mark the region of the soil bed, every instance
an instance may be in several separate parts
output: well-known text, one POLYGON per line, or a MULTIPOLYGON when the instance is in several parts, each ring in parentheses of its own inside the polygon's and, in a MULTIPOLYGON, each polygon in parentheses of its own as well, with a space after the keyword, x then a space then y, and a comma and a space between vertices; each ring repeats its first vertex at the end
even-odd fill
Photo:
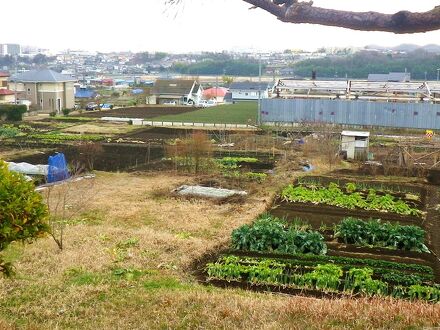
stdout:
POLYGON ((63 145, 42 153, 13 158, 9 160, 16 162, 25 162, 33 164, 47 164, 49 156, 57 152, 61 152, 65 154, 67 161, 71 164, 78 164, 88 169, 93 169, 103 171, 119 171, 137 167, 147 165, 163 158, 164 154, 162 146, 147 145, 141 144, 129 145, 127 144, 105 143, 95 150, 82 149, 82 146, 63 145))
POLYGON ((173 106, 169 107, 163 106, 146 106, 142 107, 131 107, 97 111, 85 112, 77 115, 73 115, 70 117, 76 117, 74 116, 83 117, 95 118, 108 117, 136 118, 148 119, 164 115, 172 115, 195 111, 199 109, 192 107, 187 107, 173 106))

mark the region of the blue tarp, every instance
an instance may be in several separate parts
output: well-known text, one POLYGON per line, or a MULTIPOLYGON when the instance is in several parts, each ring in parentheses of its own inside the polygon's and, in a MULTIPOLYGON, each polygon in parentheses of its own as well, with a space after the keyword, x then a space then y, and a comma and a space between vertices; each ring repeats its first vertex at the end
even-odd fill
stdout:
POLYGON ((132 92, 132 94, 136 94, 135 95, 144 93, 144 90, 142 89, 133 89, 132 92))
POLYGON ((78 89, 75 94, 75 98, 93 98, 98 94, 95 91, 86 89, 78 89))
POLYGON ((63 153, 59 153, 53 156, 49 156, 48 165, 49 165, 47 182, 50 183, 61 181, 65 180, 69 178, 69 174, 65 157, 63 153))

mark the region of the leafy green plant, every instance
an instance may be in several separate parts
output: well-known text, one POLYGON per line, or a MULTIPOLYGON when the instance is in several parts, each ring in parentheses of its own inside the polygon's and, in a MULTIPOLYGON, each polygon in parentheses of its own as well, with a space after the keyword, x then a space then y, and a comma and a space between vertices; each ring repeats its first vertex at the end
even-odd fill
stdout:
POLYGON ((268 175, 265 173, 260 173, 250 172, 246 172, 248 173, 244 173, 244 177, 249 180, 251 181, 255 181, 259 183, 260 183, 264 182, 267 178, 268 175))
MULTIPOLYGON (((403 200, 396 198, 389 194, 381 195, 376 194, 376 190, 370 189, 368 195, 364 196, 361 192, 348 192, 341 189, 337 183, 331 182, 328 187, 316 186, 300 186, 289 185, 282 190, 281 194, 281 198, 288 202, 295 202, 319 204, 325 204, 350 209, 359 209, 372 210, 384 212, 391 212, 404 215, 422 216, 423 212, 410 206, 403 200)), ((347 189, 354 191, 355 186, 347 184, 347 189)))
POLYGON ((17 128, 12 125, 2 125, 4 126, 0 126, 0 138, 12 138, 17 136, 21 133, 20 129, 17 128))
MULTIPOLYGON (((18 241, 30 243, 35 239, 44 235, 49 231, 49 227, 47 223, 48 211, 46 206, 43 202, 42 196, 36 192, 33 183, 26 180, 22 174, 9 171, 6 163, 0 160, 0 251, 4 251, 13 241, 18 241)), ((11 265, 2 261, 0 257, 0 271, 9 276, 12 271, 11 265)))
POLYGON ((397 298, 422 299, 433 302, 440 301, 440 291, 438 286, 424 286, 420 283, 412 285, 394 285, 389 287, 387 280, 372 279, 378 275, 370 268, 351 267, 345 270, 345 280, 344 276, 344 267, 330 263, 305 266, 301 266, 295 261, 269 258, 243 257, 229 255, 221 257, 215 262, 206 264, 206 272, 209 279, 219 279, 229 281, 244 281, 256 284, 268 284, 298 288, 304 288, 320 290, 327 292, 333 292, 341 290, 348 293, 371 296, 378 295, 390 295, 397 298))
POLYGON ((376 295, 384 295, 388 294, 388 286, 385 282, 378 280, 372 280, 373 270, 369 268, 353 268, 348 271, 345 283, 345 289, 353 293, 357 292, 371 296, 376 295))
POLYGON ((319 265, 310 273, 304 275, 305 282, 310 286, 320 290, 328 290, 337 291, 341 283, 341 277, 343 274, 342 268, 336 265, 330 264, 325 264, 323 265, 319 265))
POLYGON ((275 251, 283 253, 289 253, 293 254, 298 253, 326 254, 327 250, 323 236, 317 232, 304 230, 297 230, 297 228, 287 226, 283 221, 278 218, 265 214, 256 220, 251 226, 245 225, 237 229, 232 232, 232 246, 234 249, 255 251, 275 251))
POLYGON ((347 217, 335 226, 334 236, 347 244, 357 244, 391 248, 421 252, 430 252, 424 243, 424 239, 425 233, 423 229, 417 226, 404 226, 397 224, 392 224, 388 222, 383 223, 379 220, 370 220, 366 221, 350 217, 347 217))

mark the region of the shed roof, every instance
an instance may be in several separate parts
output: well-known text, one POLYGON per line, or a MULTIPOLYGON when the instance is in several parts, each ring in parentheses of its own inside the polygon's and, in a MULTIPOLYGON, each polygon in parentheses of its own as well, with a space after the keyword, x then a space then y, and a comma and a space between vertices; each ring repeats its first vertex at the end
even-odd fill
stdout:
POLYGON ((368 137, 370 136, 370 132, 354 131, 342 131, 341 135, 344 136, 355 136, 364 137, 368 137))
POLYGON ((61 74, 52 70, 45 69, 43 70, 33 70, 12 76, 10 79, 11 81, 24 82, 74 82, 77 80, 65 75, 61 74))
POLYGON ((198 85, 194 80, 182 79, 158 79, 155 83, 153 90, 154 94, 166 94, 181 95, 185 95, 190 93, 193 86, 195 82, 196 84, 196 92, 198 89, 198 85))
POLYGON ((0 70, 0 77, 3 77, 1 78, 5 77, 9 77, 10 75, 10 74, 6 72, 1 72, 0 70))
POLYGON ((268 83, 261 82, 233 82, 230 86, 230 90, 258 90, 262 91, 267 89, 269 85, 268 83))

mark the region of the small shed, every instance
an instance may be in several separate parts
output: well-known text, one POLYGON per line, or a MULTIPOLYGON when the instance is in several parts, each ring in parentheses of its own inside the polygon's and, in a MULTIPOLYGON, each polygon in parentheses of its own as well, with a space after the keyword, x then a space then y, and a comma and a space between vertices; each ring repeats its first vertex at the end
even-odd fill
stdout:
POLYGON ((341 136, 341 151, 347 154, 347 159, 366 160, 368 159, 369 147, 369 142, 370 132, 354 131, 342 131, 341 136))

